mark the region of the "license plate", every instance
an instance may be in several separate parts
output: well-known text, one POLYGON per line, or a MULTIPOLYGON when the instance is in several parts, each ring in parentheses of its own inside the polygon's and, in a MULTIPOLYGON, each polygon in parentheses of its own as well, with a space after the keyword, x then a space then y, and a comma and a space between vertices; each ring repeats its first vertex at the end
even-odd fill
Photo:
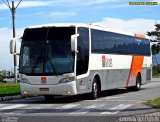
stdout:
POLYGON ((38 90, 43 91, 49 91, 49 88, 41 88, 38 90))

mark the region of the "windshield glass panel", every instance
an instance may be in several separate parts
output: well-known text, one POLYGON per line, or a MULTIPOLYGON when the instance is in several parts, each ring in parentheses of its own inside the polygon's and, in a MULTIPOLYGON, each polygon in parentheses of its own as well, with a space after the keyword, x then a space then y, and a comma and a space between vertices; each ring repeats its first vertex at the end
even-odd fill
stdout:
POLYGON ((57 28, 55 27, 51 27, 53 28, 48 28, 26 29, 24 35, 22 39, 22 43, 20 57, 20 73, 24 74, 33 75, 61 75, 65 73, 71 73, 73 72, 74 64, 74 59, 71 52, 71 43, 70 39, 71 37, 75 32, 75 28, 73 27, 61 27, 57 28))

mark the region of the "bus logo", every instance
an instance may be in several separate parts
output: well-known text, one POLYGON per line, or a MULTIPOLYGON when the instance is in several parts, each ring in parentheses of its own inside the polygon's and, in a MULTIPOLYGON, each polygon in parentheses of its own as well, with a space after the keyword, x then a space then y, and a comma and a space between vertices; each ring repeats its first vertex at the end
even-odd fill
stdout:
POLYGON ((106 56, 104 54, 102 57, 102 62, 105 62, 106 60, 106 56))
POLYGON ((113 66, 112 62, 112 58, 106 58, 106 56, 104 55, 102 55, 102 67, 112 67, 113 66))
POLYGON ((41 82, 42 84, 46 84, 46 77, 41 77, 41 82))

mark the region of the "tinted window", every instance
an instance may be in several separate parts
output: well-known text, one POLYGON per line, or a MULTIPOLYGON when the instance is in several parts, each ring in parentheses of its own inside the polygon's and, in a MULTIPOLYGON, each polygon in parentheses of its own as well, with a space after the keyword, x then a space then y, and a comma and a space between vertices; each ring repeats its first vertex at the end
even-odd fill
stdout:
POLYGON ((77 45, 78 43, 78 47, 77 62, 77 75, 81 75, 82 74, 87 73, 88 69, 89 57, 89 29, 85 28, 78 28, 78 33, 79 35, 77 45))
POLYGON ((104 50, 105 48, 104 53, 116 53, 116 51, 115 46, 116 46, 114 37, 114 33, 107 32, 103 32, 103 37, 104 39, 103 40, 104 50))
POLYGON ((135 46, 134 44, 135 50, 135 54, 140 55, 138 54, 143 55, 150 55, 150 42, 148 40, 140 38, 135 38, 135 46))
POLYGON ((105 46, 104 48, 104 43, 103 32, 101 31, 93 30, 91 31, 92 37, 91 35, 92 43, 92 51, 96 52, 100 52, 103 53, 104 51, 105 46))
POLYGON ((42 76, 47 75, 49 76, 54 75, 61 75, 65 73, 72 73, 74 70, 74 59, 72 55, 71 48, 71 35, 75 34, 75 27, 50 27, 46 28, 26 29, 24 35, 21 46, 20 61, 20 66, 19 71, 20 73, 33 76, 36 75, 42 76))
POLYGON ((127 41, 128 41, 125 36, 119 34, 115 34, 116 45, 116 49, 117 53, 124 54, 128 52, 128 49, 126 48, 127 46, 127 41))
POLYGON ((150 56, 150 43, 147 39, 139 38, 131 36, 120 34, 109 32, 102 31, 98 30, 93 30, 92 28, 91 33, 91 41, 92 53, 107 53, 125 55, 143 55, 150 56))
POLYGON ((25 29, 23 37, 24 42, 25 41, 33 41, 34 40, 35 41, 46 40, 47 36, 47 34, 48 28, 35 28, 31 29, 25 29))
POLYGON ((107 53, 112 53, 116 52, 115 49, 115 45, 114 34, 109 32, 107 32, 96 30, 91 30, 91 37, 92 41, 91 46, 92 44, 92 52, 100 53, 104 53, 109 52, 107 53))

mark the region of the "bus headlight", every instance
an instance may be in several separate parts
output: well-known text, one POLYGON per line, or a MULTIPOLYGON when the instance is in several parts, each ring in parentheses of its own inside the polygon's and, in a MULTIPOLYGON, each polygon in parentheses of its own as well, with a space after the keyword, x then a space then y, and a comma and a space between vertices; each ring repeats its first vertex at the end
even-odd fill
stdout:
POLYGON ((74 80, 74 77, 65 77, 67 78, 63 78, 58 82, 61 83, 65 83, 70 82, 74 80))
POLYGON ((31 83, 27 80, 29 79, 23 78, 21 78, 20 82, 22 83, 26 83, 29 84, 31 83))

